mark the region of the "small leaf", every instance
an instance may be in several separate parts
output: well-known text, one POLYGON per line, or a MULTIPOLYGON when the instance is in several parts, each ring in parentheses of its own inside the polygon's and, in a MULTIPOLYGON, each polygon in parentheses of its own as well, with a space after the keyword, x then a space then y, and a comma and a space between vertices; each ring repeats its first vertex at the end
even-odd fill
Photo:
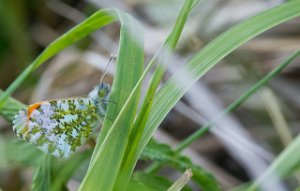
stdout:
POLYGON ((166 191, 178 191, 182 190, 182 189, 188 182, 192 176, 193 174, 191 169, 187 169, 189 170, 186 170, 182 176, 166 191))
POLYGON ((134 173, 133 177, 131 178, 127 188, 126 190, 129 191, 141 191, 139 190, 148 191, 163 191, 167 190, 170 185, 171 185, 171 181, 163 177, 158 176, 154 175, 137 172, 138 173, 134 173))
MULTIPOLYGON (((140 190, 147 191, 166 191, 172 184, 172 182, 164 177, 155 175, 153 174, 148 174, 140 172, 136 172, 132 177, 126 190, 129 191, 142 191, 140 190)), ((182 190, 187 191, 191 191, 191 189, 186 187, 182 190)))
POLYGON ((200 167, 193 164, 190 160, 190 159, 177 153, 171 149, 169 145, 157 143, 157 142, 153 140, 152 139, 144 150, 141 156, 141 159, 146 160, 151 160, 158 161, 162 163, 167 165, 171 165, 177 169, 181 171, 185 171, 187 169, 192 169, 193 175, 192 179, 197 183, 198 183, 201 188, 206 191, 218 191, 220 190, 218 184, 212 175, 200 167))

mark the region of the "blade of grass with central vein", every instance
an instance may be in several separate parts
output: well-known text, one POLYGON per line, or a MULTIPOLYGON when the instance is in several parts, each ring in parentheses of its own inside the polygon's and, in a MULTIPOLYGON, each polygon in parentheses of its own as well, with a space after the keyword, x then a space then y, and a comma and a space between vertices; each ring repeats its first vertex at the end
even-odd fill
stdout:
POLYGON ((140 78, 143 71, 144 63, 143 36, 143 32, 138 22, 128 15, 119 12, 119 16, 121 24, 120 39, 120 49, 118 54, 117 67, 116 73, 114 78, 113 87, 110 97, 110 100, 116 103, 108 105, 107 115, 109 118, 106 117, 103 128, 99 136, 96 147, 94 151, 93 158, 91 162, 87 173, 83 180, 79 190, 104 190, 109 191, 113 189, 126 148, 127 142, 128 142, 134 119, 139 101, 140 91, 141 86, 135 88, 137 83, 140 78), (130 95, 135 98, 129 100, 127 99, 130 95), (118 115, 114 121, 108 118, 114 119, 117 114, 118 115), (132 95, 134 87, 136 90, 132 95))
POLYGON ((181 70, 181 74, 175 75, 164 85, 158 93, 154 101, 153 105, 147 125, 147 130, 144 134, 136 154, 139 155, 142 151, 158 126, 173 107, 189 88, 211 68, 219 62, 223 58, 237 48, 249 40, 269 29, 277 25, 300 15, 300 0, 296 0, 294 1, 288 2, 257 15, 233 27, 218 37, 204 48, 190 60, 185 68, 185 72, 181 70), (186 79, 182 79, 183 76, 186 79), (177 80, 181 79, 181 81, 177 80))
MULTIPOLYGON (((134 155, 136 148, 137 148, 143 133, 153 101, 153 98, 157 88, 165 72, 165 66, 159 58, 163 52, 158 52, 154 58, 150 62, 149 66, 154 65, 157 61, 158 65, 150 82, 150 86, 148 90, 144 99, 143 104, 135 122, 130 137, 122 163, 116 184, 114 187, 115 190, 119 190, 122 188, 126 188, 132 173, 135 165, 138 159, 138 156, 134 155)), ((186 0, 183 6, 177 19, 174 27, 163 46, 161 50, 167 50, 171 51, 175 48, 184 27, 184 25, 191 10, 194 2, 193 0, 186 0)))
POLYGON ((117 19, 115 9, 105 9, 100 11, 99 11, 94 14, 87 19, 53 42, 31 63, 14 81, 8 88, 0 97, 0 110, 3 110, 3 106, 8 97, 15 91, 32 71, 33 71, 46 61, 52 57, 65 48, 73 44, 91 33, 104 26, 113 22, 117 19))

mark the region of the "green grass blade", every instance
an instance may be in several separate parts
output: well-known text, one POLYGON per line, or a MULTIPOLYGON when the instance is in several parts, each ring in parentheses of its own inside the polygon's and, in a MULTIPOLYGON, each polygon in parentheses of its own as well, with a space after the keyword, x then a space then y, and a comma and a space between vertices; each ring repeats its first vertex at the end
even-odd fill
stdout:
MULTIPOLYGON (((136 148, 137 148, 143 133, 149 114, 152 104, 155 92, 165 72, 165 67, 158 58, 162 52, 158 52, 155 57, 151 60, 149 65, 152 66, 157 62, 159 63, 150 82, 150 86, 147 92, 145 97, 140 111, 134 124, 125 153, 126 153, 123 159, 118 178, 114 189, 119 190, 127 186, 135 165, 138 159, 138 156, 134 155, 136 148)), ((163 46, 162 50, 168 49, 167 50, 171 51, 175 48, 184 27, 184 25, 191 10, 194 0, 186 0, 180 12, 174 27, 163 46)))
MULTIPOLYGON (((132 26, 134 21, 128 16, 123 15, 119 15, 121 24, 122 25, 120 37, 120 49, 118 55, 116 72, 114 78, 110 100, 115 102, 108 107, 107 112, 107 116, 111 119, 105 120, 99 137, 97 141, 98 143, 95 148, 95 151, 99 150, 99 149, 116 117, 119 113, 136 84, 136 80, 139 79, 144 63, 143 50, 143 44, 142 39, 139 39, 143 33, 139 27, 139 24, 137 24, 136 29, 132 26)), ((94 152, 92 159, 94 159, 94 152)))
POLYGON ((33 71, 46 61, 52 57, 65 48, 76 42, 86 36, 100 28, 116 20, 115 9, 106 9, 99 11, 94 14, 87 19, 53 42, 25 69, 0 97, 0 112, 6 100, 21 84, 32 71, 33 71))
POLYGON ((300 56, 300 50, 296 52, 282 63, 266 75, 249 89, 241 96, 237 99, 231 104, 221 113, 214 119, 210 122, 206 124, 187 138, 180 143, 176 148, 176 152, 180 152, 194 141, 199 138, 207 132, 216 122, 220 120, 226 115, 234 110, 238 107, 245 101, 259 90, 261 87, 265 85, 278 74, 289 64, 291 63, 300 56))
POLYGON ((269 29, 277 25, 300 15, 300 0, 296 0, 294 1, 288 2, 257 15, 233 27, 215 39, 205 47, 189 61, 184 69, 186 72, 177 75, 175 74, 162 88, 158 93, 153 104, 153 110, 151 111, 147 126, 147 130, 142 139, 136 155, 140 154, 147 143, 158 126, 167 114, 190 87, 211 68, 219 62, 223 58, 237 48, 249 40, 269 29), (181 79, 183 74, 185 79, 181 79))
POLYGON ((136 114, 140 93, 140 87, 135 88, 137 83, 142 73, 144 65, 143 38, 143 32, 139 24, 133 18, 126 14, 119 12, 119 16, 121 24, 120 41, 120 49, 118 54, 117 69, 114 80, 110 100, 116 103, 110 103, 108 107, 107 114, 111 119, 106 118, 104 125, 99 137, 94 153, 94 157, 90 164, 89 169, 80 187, 80 190, 112 190, 116 180, 118 173, 126 148, 127 143, 129 139, 133 121, 136 114), (130 95, 135 99, 127 100, 130 95), (133 91, 134 87, 137 91, 133 91), (115 118, 117 114, 119 115, 115 118))

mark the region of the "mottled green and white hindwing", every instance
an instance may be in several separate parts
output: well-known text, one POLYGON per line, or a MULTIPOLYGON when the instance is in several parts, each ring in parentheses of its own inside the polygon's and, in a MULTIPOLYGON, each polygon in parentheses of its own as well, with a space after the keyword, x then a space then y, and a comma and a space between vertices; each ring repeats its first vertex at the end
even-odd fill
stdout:
POLYGON ((68 99, 44 101, 31 105, 26 108, 21 110, 15 117, 13 121, 13 129, 17 135, 35 145, 43 151, 58 157, 67 157, 79 147, 83 144, 84 140, 89 137, 93 129, 99 125, 102 111, 100 115, 96 101, 89 97, 84 98, 72 98, 68 99))
POLYGON ((33 104, 19 111, 19 112, 15 117, 13 121, 13 128, 16 134, 23 139, 35 145, 43 151, 58 157, 67 157, 79 147, 83 144, 85 139, 89 137, 91 133, 100 123, 101 119, 105 117, 110 91, 110 86, 106 83, 100 83, 85 97, 63 99, 44 101, 33 104))

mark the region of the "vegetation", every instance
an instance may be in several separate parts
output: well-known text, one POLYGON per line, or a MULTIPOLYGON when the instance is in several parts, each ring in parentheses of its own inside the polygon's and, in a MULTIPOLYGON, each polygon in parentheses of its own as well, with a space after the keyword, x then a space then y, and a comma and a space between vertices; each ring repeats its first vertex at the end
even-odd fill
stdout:
MULTIPOLYGON (((195 0, 185 0, 169 35, 145 68, 144 30, 139 21, 122 10, 115 8, 102 9, 96 12, 48 45, 43 51, 9 86, 6 90, 0 92, 0 114, 10 123, 17 111, 26 106, 11 96, 34 71, 47 61, 69 46, 86 37, 97 30, 116 22, 120 23, 119 46, 109 105, 107 111, 107 116, 104 121, 95 146, 75 153, 68 159, 58 159, 40 152, 33 146, 14 137, 8 137, 1 135, 0 151, 5 154, 1 155, 0 162, 3 161, 3 166, 9 166, 13 160, 20 168, 27 166, 34 168, 31 185, 31 190, 66 190, 67 182, 74 178, 80 182, 79 190, 169 190, 180 190, 185 184, 184 190, 193 190, 191 185, 185 185, 189 177, 200 189, 208 191, 217 191, 222 189, 212 174, 200 166, 193 163, 190 158, 180 153, 192 143, 203 135, 227 114, 237 108, 247 99, 254 94, 300 55, 299 50, 287 58, 273 70, 246 91, 220 114, 216 114, 214 119, 204 125, 185 139, 174 150, 170 145, 158 143, 153 137, 156 130, 172 109, 189 89, 205 74, 225 57, 242 45, 266 31, 284 22, 300 16, 300 0, 289 1, 249 18, 221 34, 202 48, 186 61, 181 69, 173 73, 169 78, 163 79, 167 69, 174 67, 173 63, 178 42, 190 15, 194 8, 202 4, 195 0), (191 169, 191 173, 187 176, 183 176, 176 182, 158 174, 158 170, 166 166, 172 167, 183 174, 187 169, 191 169), (136 168, 138 161, 153 162, 147 169, 140 169, 136 168), (144 83, 147 75, 151 75, 150 83, 144 83), (146 89, 145 95, 141 96, 141 89, 146 89), (85 170, 79 170, 88 165, 85 170)), ((266 181, 274 175, 284 178, 297 172, 300 156, 297 151, 300 144, 300 137, 298 136, 278 155, 266 172, 261 175, 259 179, 237 189, 246 190, 256 190, 266 181)))

